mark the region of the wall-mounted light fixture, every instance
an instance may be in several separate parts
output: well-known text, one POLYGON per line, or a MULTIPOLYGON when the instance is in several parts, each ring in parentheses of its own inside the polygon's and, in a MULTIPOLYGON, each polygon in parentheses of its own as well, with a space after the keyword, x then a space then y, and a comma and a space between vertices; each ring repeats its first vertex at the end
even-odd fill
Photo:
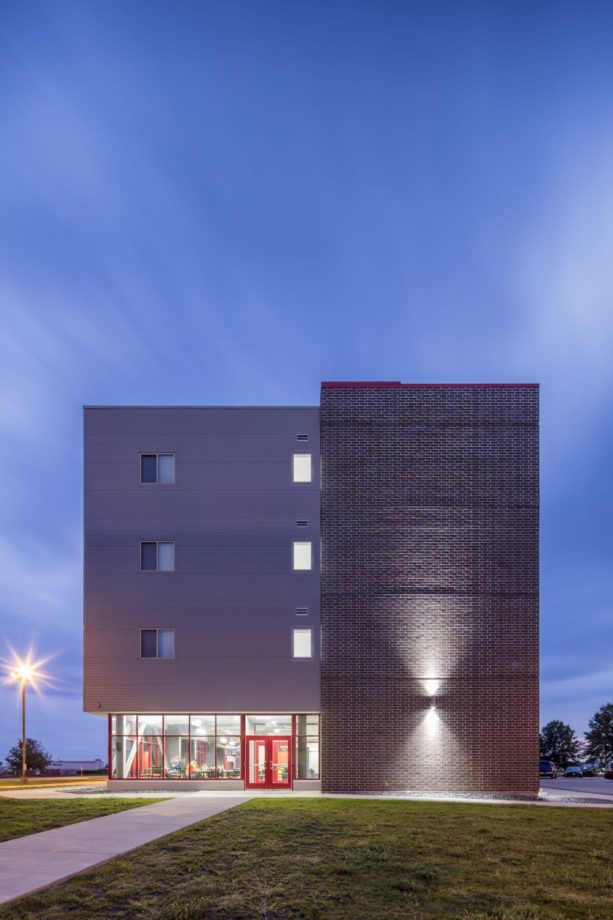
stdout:
POLYGON ((426 694, 430 697, 434 697, 437 692, 439 688, 441 683, 440 679, 436 678, 426 678, 421 681, 423 685, 426 694))

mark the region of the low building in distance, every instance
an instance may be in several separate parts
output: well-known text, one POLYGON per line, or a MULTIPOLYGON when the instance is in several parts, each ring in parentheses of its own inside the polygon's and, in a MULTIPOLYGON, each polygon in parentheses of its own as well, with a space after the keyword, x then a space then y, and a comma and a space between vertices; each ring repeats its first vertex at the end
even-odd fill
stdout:
POLYGON ((72 760, 53 760, 46 769, 45 773, 49 775, 80 775, 86 773, 93 773, 100 772, 105 769, 106 764, 99 758, 94 759, 72 760))

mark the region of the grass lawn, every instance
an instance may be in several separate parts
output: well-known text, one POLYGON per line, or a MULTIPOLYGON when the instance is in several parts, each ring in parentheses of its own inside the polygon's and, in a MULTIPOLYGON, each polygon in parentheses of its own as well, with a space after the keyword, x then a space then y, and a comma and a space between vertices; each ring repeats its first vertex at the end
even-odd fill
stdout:
POLYGON ((105 866, 0 910, 1 918, 158 918, 162 920, 267 918, 329 918, 333 920, 370 920, 446 918, 535 918, 613 918, 612 863, 613 813, 605 810, 441 803, 314 799, 255 799, 230 811, 162 839, 105 866))
POLYGON ((35 833, 150 804, 164 799, 143 798, 135 799, 88 799, 84 798, 45 800, 47 799, 13 799, 0 796, 0 842, 35 833))

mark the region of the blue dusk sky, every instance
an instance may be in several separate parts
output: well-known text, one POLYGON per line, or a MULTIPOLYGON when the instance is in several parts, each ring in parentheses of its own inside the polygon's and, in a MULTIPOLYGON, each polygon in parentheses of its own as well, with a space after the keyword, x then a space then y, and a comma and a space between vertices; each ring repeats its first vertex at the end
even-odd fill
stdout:
MULTIPOLYGON (((148 2, 3 0, 0 19, 0 608, 3 655, 35 645, 56 678, 55 688, 30 701, 30 733, 61 757, 106 756, 104 720, 81 714, 82 560, 82 404, 317 404, 320 379, 399 380, 407 382, 540 382, 542 402, 542 722, 560 717, 582 732, 595 709, 613 698, 613 465, 613 5, 587 2, 271 2, 148 2)), ((0 688, 0 757, 20 733, 15 688, 0 688)))

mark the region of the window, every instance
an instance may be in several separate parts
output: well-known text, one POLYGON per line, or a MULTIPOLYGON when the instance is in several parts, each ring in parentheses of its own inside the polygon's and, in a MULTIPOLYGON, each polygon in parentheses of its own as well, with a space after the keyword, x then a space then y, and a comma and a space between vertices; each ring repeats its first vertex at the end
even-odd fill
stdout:
POLYGON ((141 658, 157 658, 157 630, 153 629, 143 629, 141 632, 141 658))
POLYGON ((292 734, 292 715, 283 714, 281 715, 247 715, 245 718, 246 735, 264 735, 262 736, 281 735, 286 736, 292 734))
MULTIPOLYGON (((113 715, 111 720, 112 734, 112 777, 143 779, 241 779, 241 717, 237 715, 180 715, 113 715)), ((161 633, 165 630, 142 630, 146 632, 161 633)))
POLYGON ((241 716, 218 715, 216 719, 216 737, 217 779, 239 779, 241 775, 241 716))
POLYGON ((296 778, 303 780, 314 780, 319 778, 319 715, 314 714, 310 715, 296 715, 295 761, 296 778))
POLYGON ((161 629, 157 631, 157 657, 170 659, 175 657, 175 636, 174 629, 161 629))
POLYGON ((175 629, 141 629, 141 658, 173 659, 175 656, 175 629))
POLYGON ((203 715, 201 716, 191 716, 190 723, 191 736, 190 741, 190 760, 189 764, 190 778, 200 780, 216 778, 215 745, 215 715, 203 715))
POLYGON ((312 658, 312 628, 293 628, 293 658, 298 659, 308 659, 312 658))
POLYGON ((312 567, 312 545, 311 541, 293 541, 292 565, 294 571, 311 571, 312 567))
POLYGON ((175 478, 175 454, 162 454, 152 453, 150 454, 141 454, 141 484, 174 484, 175 478))
POLYGON ((149 541, 141 541, 141 571, 154 571, 171 572, 175 571, 175 546, 174 542, 149 541))
POLYGON ((293 483, 311 483, 312 479, 312 457, 311 453, 294 453, 293 457, 292 467, 293 483))
POLYGON ((164 719, 164 774, 166 779, 187 779, 189 772, 189 715, 166 715, 164 719))
POLYGON ((185 715, 167 715, 164 719, 164 734, 174 736, 187 736, 189 733, 189 716, 185 715))

